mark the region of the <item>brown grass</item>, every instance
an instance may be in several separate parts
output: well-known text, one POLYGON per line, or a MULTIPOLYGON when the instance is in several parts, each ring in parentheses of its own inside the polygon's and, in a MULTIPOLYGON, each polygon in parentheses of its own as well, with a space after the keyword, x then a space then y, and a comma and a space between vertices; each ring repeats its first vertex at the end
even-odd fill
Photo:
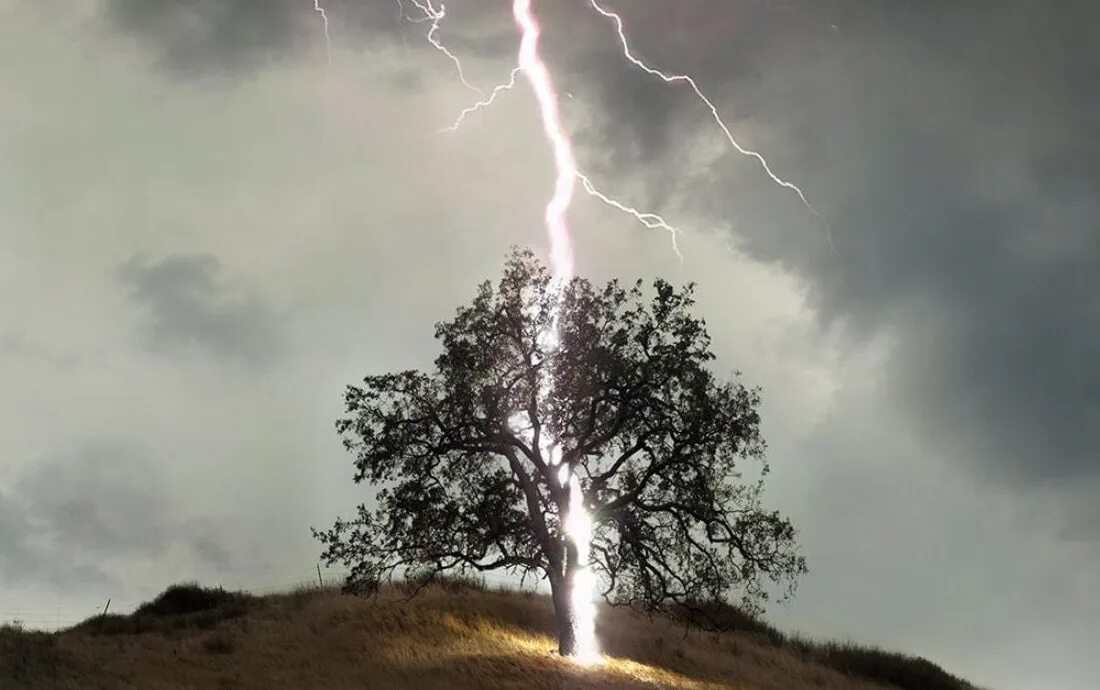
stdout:
POLYGON ((608 661, 600 667, 581 667, 554 654, 553 619, 548 598, 532 594, 432 586, 410 601, 403 601, 401 591, 390 588, 374 599, 354 598, 331 590, 294 593, 256 599, 247 613, 192 627, 146 625, 140 628, 99 629, 94 620, 22 650, 18 677, 9 672, 10 653, 0 637, 0 685, 4 690, 28 688, 179 690, 183 688, 299 690, 311 688, 339 689, 418 690, 604 688, 783 690, 816 689, 868 690, 887 687, 848 676, 814 661, 813 657, 749 634, 688 632, 665 618, 650 618, 625 610, 602 610, 597 632, 608 661))

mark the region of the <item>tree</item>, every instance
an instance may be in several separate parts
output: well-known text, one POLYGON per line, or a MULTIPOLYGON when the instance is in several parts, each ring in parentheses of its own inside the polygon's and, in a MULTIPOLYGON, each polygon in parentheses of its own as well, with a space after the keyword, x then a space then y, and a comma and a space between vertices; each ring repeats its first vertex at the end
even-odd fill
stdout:
POLYGON ((579 479, 581 501, 593 521, 590 565, 609 604, 655 608, 724 600, 731 590, 740 590, 742 606, 758 612, 772 585, 790 594, 806 564, 796 551, 792 524, 777 513, 764 510, 759 501, 766 469, 756 390, 715 378, 706 323, 691 314, 693 286, 679 290, 657 279, 649 296, 640 281, 629 288, 614 280, 599 288, 579 277, 559 286, 530 252, 516 250, 508 260, 498 287, 483 282, 472 302, 435 328, 443 349, 432 372, 408 371, 366 377, 362 385, 346 388, 347 416, 335 425, 355 459, 355 480, 377 486, 376 507, 358 506, 357 516, 316 535, 325 547, 325 562, 349 567, 348 589, 370 592, 394 576, 416 572, 509 570, 521 576, 538 575, 548 579, 558 624, 559 652, 571 656, 576 646, 570 588, 578 569, 577 549, 562 529, 572 493, 561 479, 560 464, 579 479), (740 483, 742 462, 759 462, 763 469, 757 481, 740 483))

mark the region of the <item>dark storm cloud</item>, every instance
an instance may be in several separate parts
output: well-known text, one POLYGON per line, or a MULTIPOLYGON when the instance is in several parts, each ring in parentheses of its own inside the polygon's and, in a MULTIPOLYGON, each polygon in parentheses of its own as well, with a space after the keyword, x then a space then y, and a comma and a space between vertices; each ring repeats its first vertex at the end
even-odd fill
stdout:
POLYGON ((308 5, 290 0, 174 0, 166 2, 149 2, 145 0, 108 0, 108 18, 118 26, 147 40, 169 68, 185 71, 203 71, 228 67, 250 66, 281 57, 300 40, 304 39, 305 26, 295 20, 303 17, 302 8, 310 9, 308 5))
POLYGON ((220 358, 256 366, 268 364, 281 352, 282 342, 276 313, 256 295, 236 296, 220 277, 221 267, 217 258, 209 254, 171 255, 159 262, 150 264, 139 258, 131 259, 120 268, 119 276, 130 289, 132 298, 146 307, 149 313, 148 335, 151 348, 159 352, 173 352, 197 346, 220 358))
MULTIPOLYGON (((1087 3, 864 3, 790 3, 784 13, 760 3, 710 4, 653 12, 652 3, 615 3, 630 23, 638 52, 671 70, 691 71, 735 119, 748 118, 777 133, 766 150, 777 170, 797 180, 829 218, 835 253, 795 197, 770 186, 751 161, 732 154, 716 162, 703 178, 678 186, 693 208, 716 220, 736 219, 738 243, 757 257, 781 263, 809 278, 825 318, 842 318, 860 332, 890 327, 900 336, 893 369, 899 395, 909 400, 932 448, 945 439, 956 439, 975 465, 1015 481, 1064 480, 1100 473, 1100 142, 1100 94, 1095 87, 1100 56, 1092 32, 1100 11, 1087 3), (666 27, 703 20, 712 13, 695 45, 677 45, 666 27)), ((686 128, 698 132, 701 107, 686 94, 647 83, 602 46, 575 54, 570 63, 606 111, 603 125, 587 134, 595 146, 634 152, 619 172, 644 173, 668 186, 669 145, 686 128), (639 168, 646 160, 665 164, 639 168)))
POLYGON ((10 484, 0 490, 0 582, 17 585, 45 582, 60 587, 99 585, 110 581, 111 577, 103 564, 122 558, 160 554, 175 545, 188 545, 200 560, 222 564, 227 557, 201 526, 181 523, 174 517, 171 490, 164 473, 126 444, 99 442, 83 444, 71 452, 42 458, 25 468, 10 484))
POLYGON ((167 63, 182 69, 200 67, 208 61, 251 61, 270 56, 290 32, 283 1, 263 2, 220 3, 215 0, 184 2, 144 2, 140 0, 113 0, 107 4, 109 18, 122 28, 148 38, 159 46, 167 63), (247 13, 247 21, 240 20, 247 13))
MULTIPOLYGON (((157 3, 144 0, 107 0, 107 18, 113 26, 143 39, 168 69, 188 75, 253 68, 285 57, 297 49, 324 45, 323 22, 310 0, 169 0, 157 3)), ((402 21, 399 14, 400 3, 383 0, 331 0, 321 3, 329 17, 333 44, 358 49, 395 40, 418 41, 421 48, 429 47, 423 39, 429 24, 402 21)), ((493 56, 513 49, 508 8, 494 3, 480 3, 448 7, 444 31, 448 44, 468 55, 493 56)), ((407 15, 422 20, 423 15, 410 0, 403 3, 407 15)))

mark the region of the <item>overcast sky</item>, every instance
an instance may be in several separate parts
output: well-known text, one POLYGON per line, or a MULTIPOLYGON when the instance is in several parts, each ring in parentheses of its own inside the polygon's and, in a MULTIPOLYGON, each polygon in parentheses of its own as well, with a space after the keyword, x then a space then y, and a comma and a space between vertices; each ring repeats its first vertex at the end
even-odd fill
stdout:
MULTIPOLYGON (((997 688, 1094 688, 1100 667, 1094 644, 1100 631, 1100 103, 1094 31, 1100 12, 1077 0, 932 3, 913 0, 618 0, 638 53, 656 65, 696 75, 743 143, 765 153, 776 172, 800 185, 827 225, 728 146, 692 93, 638 73, 618 55, 611 26, 579 0, 541 1, 545 40, 581 164, 605 191, 664 216, 682 228, 680 263, 668 238, 582 196, 571 213, 580 274, 695 282, 722 368, 762 387, 772 468, 767 500, 795 520, 810 568, 794 601, 768 614, 784 627, 923 654, 974 681, 997 688)), ((319 555, 308 528, 325 526, 364 497, 333 429, 343 386, 364 374, 428 364, 436 351, 431 328, 498 271, 511 244, 546 249, 540 218, 554 175, 530 93, 522 85, 452 135, 434 134, 475 98, 423 36, 428 25, 403 23, 390 0, 330 0, 332 64, 310 0, 281 0, 0 0, 0 616, 45 625, 86 615, 110 596, 124 609, 180 578, 261 587, 305 580, 319 555)), ((470 81, 485 88, 506 79, 517 46, 507 2, 452 0, 441 35, 463 59, 470 81)))

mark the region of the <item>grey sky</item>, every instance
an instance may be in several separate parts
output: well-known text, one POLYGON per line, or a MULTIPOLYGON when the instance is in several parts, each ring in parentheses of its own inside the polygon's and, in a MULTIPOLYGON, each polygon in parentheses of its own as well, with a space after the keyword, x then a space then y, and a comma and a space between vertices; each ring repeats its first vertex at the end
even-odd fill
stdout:
MULTIPOLYGON (((695 281, 723 366, 762 386, 772 465, 770 501, 797 521, 811 569, 793 603, 771 613, 784 626, 921 653, 976 681, 1000 688, 1088 688, 1100 670, 1092 652, 1100 606, 1092 591, 1100 563, 1100 211, 1095 9, 1083 2, 762 2, 619 2, 640 54, 672 70, 691 70, 726 113, 735 133, 801 186, 830 223, 828 229, 725 144, 691 95, 634 72, 617 55, 610 26, 579 1, 538 8, 582 164, 607 191, 665 215, 683 228, 681 265, 662 231, 650 231, 582 196, 572 216, 582 274, 695 281)), ((84 4, 0 0, 0 478, 0 609, 53 617, 56 607, 89 612, 109 596, 131 605, 182 576, 242 585, 286 584, 307 577, 317 556, 307 527, 324 525, 362 497, 333 429, 342 386, 367 372, 427 364, 434 354, 431 326, 497 271, 510 244, 545 246, 539 221, 552 175, 530 95, 520 87, 455 135, 435 136, 471 98, 417 26, 398 23, 396 3, 330 1, 334 58, 327 66, 318 18, 307 2, 101 0, 84 4)), ((479 86, 505 79, 516 43, 506 5, 452 0, 444 32, 479 86)))

